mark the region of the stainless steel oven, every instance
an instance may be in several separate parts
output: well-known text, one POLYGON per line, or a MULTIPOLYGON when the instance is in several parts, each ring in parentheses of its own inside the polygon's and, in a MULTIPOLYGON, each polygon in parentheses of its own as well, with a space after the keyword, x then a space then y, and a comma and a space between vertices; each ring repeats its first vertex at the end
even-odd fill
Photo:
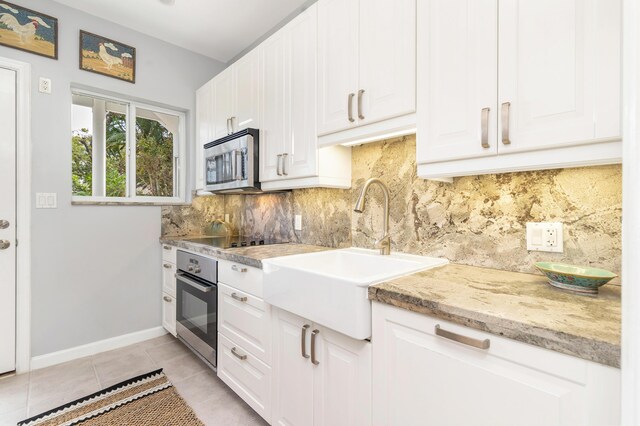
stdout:
POLYGON ((178 337, 206 361, 216 368, 217 364, 217 260, 178 250, 177 255, 176 289, 177 293, 176 326, 178 337))
POLYGON ((234 193, 253 193, 260 192, 259 171, 259 131, 255 129, 246 129, 204 145, 205 190, 213 192, 234 193))

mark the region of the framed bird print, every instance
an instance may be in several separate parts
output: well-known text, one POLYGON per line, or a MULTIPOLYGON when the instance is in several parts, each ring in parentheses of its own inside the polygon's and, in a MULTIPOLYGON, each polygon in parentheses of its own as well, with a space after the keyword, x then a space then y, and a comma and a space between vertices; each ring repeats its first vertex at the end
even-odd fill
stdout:
POLYGON ((2 45, 36 54, 54 59, 58 59, 58 20, 48 15, 10 3, 0 0, 0 45, 2 45))
POLYGON ((81 30, 79 46, 80 69, 104 75, 126 81, 135 84, 136 54, 135 48, 107 38, 81 30))

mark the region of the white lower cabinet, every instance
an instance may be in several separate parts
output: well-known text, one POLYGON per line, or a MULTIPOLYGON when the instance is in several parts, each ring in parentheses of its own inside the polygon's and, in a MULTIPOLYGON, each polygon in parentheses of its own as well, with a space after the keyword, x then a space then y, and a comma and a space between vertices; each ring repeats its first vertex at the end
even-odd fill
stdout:
POLYGON ((174 336, 178 335, 176 334, 176 299, 170 295, 163 292, 162 299, 162 324, 165 329, 174 336))
POLYGON ((228 339, 222 333, 218 333, 217 371, 218 377, 232 389, 252 408, 268 422, 271 417, 271 368, 241 346, 228 339))
POLYGON ((427 316, 373 302, 374 373, 373 378, 373 425, 510 425, 619 425, 620 371, 614 368, 507 339, 427 316), (436 326, 455 335, 464 336, 479 342, 490 341, 487 349, 476 348, 435 334, 436 326))
POLYGON ((352 339, 288 312, 273 308, 274 335, 273 360, 273 424, 282 425, 325 425, 329 426, 350 425, 371 425, 371 342, 352 339))

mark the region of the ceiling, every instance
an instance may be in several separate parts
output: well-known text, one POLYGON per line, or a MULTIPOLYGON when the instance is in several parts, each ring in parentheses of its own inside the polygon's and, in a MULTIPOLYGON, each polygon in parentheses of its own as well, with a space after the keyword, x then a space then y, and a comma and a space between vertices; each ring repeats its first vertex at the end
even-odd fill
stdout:
POLYGON ((303 5, 309 1, 305 0, 175 0, 175 4, 170 6, 171 0, 56 0, 57 2, 102 18, 181 47, 226 63, 237 55, 303 5))

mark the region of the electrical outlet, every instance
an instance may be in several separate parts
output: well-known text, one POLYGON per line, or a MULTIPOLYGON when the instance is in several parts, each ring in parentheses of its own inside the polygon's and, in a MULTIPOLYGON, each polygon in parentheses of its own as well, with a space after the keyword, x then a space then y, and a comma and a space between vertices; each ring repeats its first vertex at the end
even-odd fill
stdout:
POLYGON ((533 251, 554 252, 563 253, 563 223, 549 223, 545 222, 537 223, 530 222, 526 224, 527 246, 527 250, 533 251))
POLYGON ((295 215, 294 220, 294 230, 299 231, 303 230, 302 229, 302 216, 300 215, 295 215))
POLYGON ((52 88, 52 84, 51 79, 42 77, 40 77, 39 82, 39 92, 47 94, 51 94, 52 88))
POLYGON ((230 216, 227 212, 224 216, 224 220, 225 222, 229 222, 230 216))

